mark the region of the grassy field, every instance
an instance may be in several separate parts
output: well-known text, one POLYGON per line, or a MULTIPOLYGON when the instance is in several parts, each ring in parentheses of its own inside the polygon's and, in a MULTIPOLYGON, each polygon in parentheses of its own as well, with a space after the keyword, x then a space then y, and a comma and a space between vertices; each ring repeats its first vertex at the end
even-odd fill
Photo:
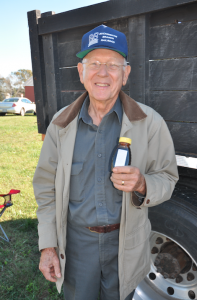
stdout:
MULTIPOLYGON (((40 255, 37 244, 38 240, 36 213, 37 205, 33 195, 32 181, 42 145, 41 136, 37 132, 37 117, 30 114, 24 117, 12 115, 4 116, 0 116, 0 193, 7 193, 12 189, 19 189, 22 193, 12 196, 14 205, 6 210, 0 219, 0 223, 10 239, 10 244, 0 239, 0 299, 5 300, 19 300, 45 299, 50 300, 63 299, 63 293, 59 295, 54 284, 46 281, 38 269, 39 259, 40 255)), ((0 204, 3 204, 3 198, 0 198, 0 204)))

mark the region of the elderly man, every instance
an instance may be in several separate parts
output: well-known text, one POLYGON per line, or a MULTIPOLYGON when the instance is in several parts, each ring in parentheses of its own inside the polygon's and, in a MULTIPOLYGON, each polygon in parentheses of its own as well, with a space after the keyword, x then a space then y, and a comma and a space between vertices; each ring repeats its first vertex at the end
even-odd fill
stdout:
POLYGON ((40 269, 46 279, 56 283, 59 292, 63 283, 65 300, 97 300, 99 292, 101 300, 131 300, 136 287, 149 271, 150 262, 149 236, 151 228, 148 218, 148 207, 162 203, 170 198, 178 177, 173 144, 170 134, 162 117, 152 109, 135 101, 121 91, 121 87, 126 84, 131 68, 126 64, 127 52, 127 42, 124 34, 106 26, 102 25, 83 35, 81 52, 76 55, 83 60, 78 65, 79 78, 87 91, 74 102, 56 114, 48 128, 38 164, 34 178, 34 189, 38 207, 37 214, 39 222, 39 248, 41 252, 40 269), (111 162, 112 154, 117 145, 120 136, 132 139, 131 149, 132 157, 131 165, 115 167, 111 172, 111 162))

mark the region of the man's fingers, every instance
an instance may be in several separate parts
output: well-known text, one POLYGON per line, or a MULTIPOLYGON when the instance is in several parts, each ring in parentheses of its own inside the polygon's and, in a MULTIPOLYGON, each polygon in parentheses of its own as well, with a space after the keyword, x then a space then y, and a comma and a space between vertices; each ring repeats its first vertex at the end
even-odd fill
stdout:
POLYGON ((48 274, 44 275, 46 274, 43 274, 45 278, 49 281, 53 282, 57 282, 57 279, 55 277, 51 276, 51 275, 49 272, 48 274))
POLYGON ((58 280, 54 277, 55 275, 54 269, 53 267, 49 268, 51 267, 44 267, 41 265, 39 265, 39 268, 42 273, 46 279, 52 282, 56 282, 58 280))
POLYGON ((112 173, 111 178, 112 181, 116 180, 123 181, 129 181, 135 179, 136 175, 137 174, 130 174, 132 173, 126 174, 118 173, 114 174, 116 173, 112 173))
MULTIPOLYGON (((112 170, 113 172, 110 178, 114 185, 114 187, 118 189, 126 192, 130 192, 139 188, 143 179, 143 177, 141 174, 139 169, 135 167, 127 166, 123 167, 116 167, 112 170)), ((144 192, 144 187, 143 190, 144 192)), ((142 190, 141 188, 140 191, 142 190)))
POLYGON ((111 179, 115 188, 119 190, 121 190, 127 192, 132 191, 135 185, 135 182, 129 181, 119 180, 115 179, 111 179), (122 184, 122 181, 124 181, 124 184, 122 184))
POLYGON ((119 190, 126 192, 130 192, 131 190, 131 188, 129 186, 121 185, 114 183, 114 187, 119 190))
POLYGON ((56 252, 54 248, 47 248, 42 251, 42 252, 40 260, 39 268, 42 273, 46 279, 52 282, 56 282, 58 277, 59 279, 61 276, 60 266, 59 259, 56 252))
POLYGON ((54 267, 51 267, 49 272, 52 277, 55 277, 56 276, 55 273, 54 267))
POLYGON ((124 181, 124 185, 128 185, 130 182, 125 179, 119 179, 112 177, 110 178, 114 185, 115 184, 122 185, 123 180, 124 181))
POLYGON ((113 173, 128 173, 132 174, 130 173, 135 173, 137 168, 136 167, 128 166, 124 166, 122 167, 116 167, 112 169, 113 173))
POLYGON ((54 256, 53 263, 55 274, 55 276, 59 278, 61 277, 60 265, 58 257, 56 256, 55 258, 54 256))

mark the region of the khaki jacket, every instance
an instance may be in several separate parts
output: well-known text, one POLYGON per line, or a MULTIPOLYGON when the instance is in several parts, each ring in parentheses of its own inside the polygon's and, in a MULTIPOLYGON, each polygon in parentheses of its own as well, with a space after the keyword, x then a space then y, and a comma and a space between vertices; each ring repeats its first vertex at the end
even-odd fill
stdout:
MULTIPOLYGON (((119 271, 120 293, 120 300, 124 300, 126 297, 143 279, 149 271, 150 267, 150 258, 149 235, 151 230, 151 226, 148 217, 148 207, 157 205, 169 199, 173 191, 175 184, 178 179, 178 175, 173 143, 167 127, 163 119, 159 114, 149 107, 135 101, 121 91, 120 96, 123 107, 123 116, 120 136, 128 137, 132 139, 131 149, 132 155, 132 166, 138 167, 145 177, 147 188, 147 192, 145 200, 140 209, 137 206, 136 198, 134 193, 123 192, 121 218, 119 238, 119 271)), ((34 191, 38 206, 37 215, 39 223, 38 227, 39 235, 39 250, 49 247, 57 247, 57 252, 60 262, 62 277, 57 280, 57 289, 60 292, 64 277, 66 258, 65 254, 66 242, 67 217, 69 198, 69 187, 73 153, 77 128, 77 121, 79 112, 87 93, 83 93, 77 100, 67 107, 59 111, 54 117, 47 130, 40 157, 33 180, 34 191)))

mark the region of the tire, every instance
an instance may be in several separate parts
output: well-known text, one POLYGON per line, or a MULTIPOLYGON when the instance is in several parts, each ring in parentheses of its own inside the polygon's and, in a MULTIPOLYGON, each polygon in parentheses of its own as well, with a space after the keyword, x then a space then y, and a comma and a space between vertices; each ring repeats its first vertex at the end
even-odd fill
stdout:
POLYGON ((176 243, 184 251, 191 261, 191 268, 184 274, 180 273, 183 279, 182 283, 176 283, 176 280, 168 278, 164 279, 163 275, 157 272, 155 265, 155 259, 158 254, 151 254, 151 269, 149 273, 145 278, 138 286, 133 300, 158 300, 171 299, 175 300, 197 299, 197 273, 196 269, 197 257, 197 191, 193 188, 181 185, 177 185, 172 196, 171 200, 149 209, 149 217, 152 227, 152 231, 150 237, 150 246, 152 251, 153 247, 154 246, 158 247, 155 242, 158 237, 163 238, 163 243, 171 241, 176 243), (192 280, 187 277, 189 272, 194 277, 192 280))
POLYGON ((25 109, 23 107, 20 112, 21 117, 22 116, 25 116, 25 109))
POLYGON ((34 110, 34 115, 36 115, 36 112, 34 110))

